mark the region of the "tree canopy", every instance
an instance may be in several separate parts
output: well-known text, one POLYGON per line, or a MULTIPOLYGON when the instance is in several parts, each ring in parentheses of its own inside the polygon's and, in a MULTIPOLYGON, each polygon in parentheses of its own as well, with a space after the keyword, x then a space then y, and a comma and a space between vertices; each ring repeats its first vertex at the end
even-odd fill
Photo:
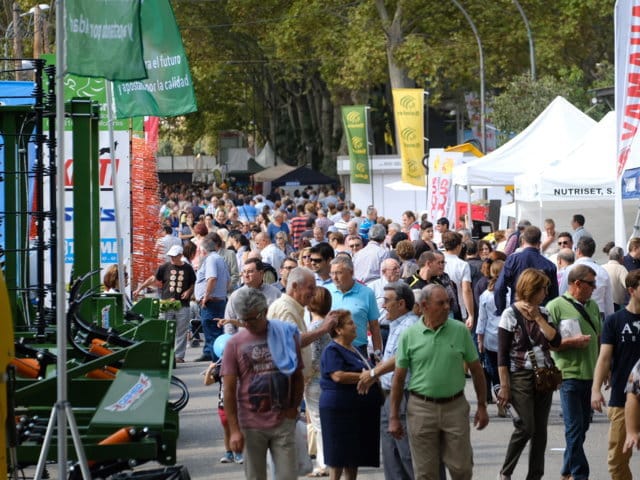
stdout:
MULTIPOLYGON (((432 108, 446 110, 464 107, 464 94, 479 91, 479 50, 470 25, 452 1, 425 0, 171 0, 183 37, 192 72, 199 111, 180 120, 168 119, 162 124, 165 143, 173 139, 212 154, 215 150, 218 131, 239 130, 257 135, 261 141, 270 141, 279 156, 294 164, 310 163, 330 174, 335 168, 335 155, 343 148, 340 105, 370 104, 376 151, 386 151, 384 133, 391 130, 391 87, 422 87, 429 81, 432 108)), ((530 68, 526 27, 513 0, 458 0, 477 28, 483 46, 487 95, 496 99, 492 117, 506 130, 520 130, 524 125, 509 118, 509 111, 520 108, 522 122, 544 107, 542 100, 562 93, 584 111, 590 107, 588 90, 612 81, 611 69, 601 67, 613 65, 613 0, 520 0, 534 35, 537 82, 525 80, 530 68)), ((3 0, 0 21, 5 31, 11 19, 11 1, 3 0)), ((19 0, 25 12, 29 2, 19 0)), ((48 15, 50 24, 56 16, 48 15)), ((597 108, 591 114, 601 114, 597 108)))

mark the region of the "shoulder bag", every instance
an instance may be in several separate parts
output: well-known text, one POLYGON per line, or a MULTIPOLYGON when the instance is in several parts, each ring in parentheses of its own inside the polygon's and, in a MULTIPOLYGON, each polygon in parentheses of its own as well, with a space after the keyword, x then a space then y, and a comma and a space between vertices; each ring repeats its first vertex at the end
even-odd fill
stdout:
POLYGON ((520 311, 513 305, 512 306, 517 321, 521 328, 528 344, 528 349, 527 354, 531 362, 533 369, 535 381, 535 390, 542 393, 548 393, 557 390, 562 382, 562 373, 554 364, 550 367, 544 366, 540 367, 537 362, 533 348, 533 343, 525 324, 525 321, 520 311))

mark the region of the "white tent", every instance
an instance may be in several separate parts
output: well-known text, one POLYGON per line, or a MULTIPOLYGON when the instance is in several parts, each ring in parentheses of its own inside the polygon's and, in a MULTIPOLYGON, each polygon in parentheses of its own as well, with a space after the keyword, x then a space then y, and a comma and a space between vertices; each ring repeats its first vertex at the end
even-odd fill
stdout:
POLYGON ((547 107, 527 128, 501 147, 483 157, 453 168, 453 185, 482 186, 496 186, 513 185, 515 176, 537 166, 542 167, 557 159, 562 158, 572 149, 596 122, 583 113, 562 97, 558 96, 547 107))
POLYGON ((262 166, 268 168, 277 165, 282 165, 284 162, 274 151, 269 142, 266 142, 264 146, 260 152, 255 158, 256 162, 262 166))
MULTIPOLYGON (((572 215, 578 213, 584 215, 586 219, 585 227, 596 241, 597 250, 595 257, 601 261, 605 260, 600 248, 606 243, 614 239, 614 222, 613 213, 616 182, 616 123, 615 112, 610 112, 585 135, 582 141, 563 158, 554 162, 543 170, 533 169, 515 178, 515 195, 518 219, 529 219, 534 225, 542 226, 545 218, 553 218, 556 224, 556 231, 571 231, 570 222, 572 215)), ((635 211, 635 203, 625 202, 624 215, 628 225, 632 222, 635 211)))
POLYGON ((587 133, 581 142, 562 159, 554 161, 545 169, 533 169, 515 177, 515 201, 539 201, 543 203, 549 201, 563 201, 598 200, 604 198, 613 200, 616 175, 615 167, 616 147, 616 122, 615 113, 611 111, 587 133))

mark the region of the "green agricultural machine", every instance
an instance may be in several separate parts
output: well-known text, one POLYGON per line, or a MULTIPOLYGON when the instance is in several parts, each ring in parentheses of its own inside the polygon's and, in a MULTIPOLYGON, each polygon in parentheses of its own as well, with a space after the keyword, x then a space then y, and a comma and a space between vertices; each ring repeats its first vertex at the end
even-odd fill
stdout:
POLYGON ((125 313, 122 295, 100 293, 100 218, 98 164, 98 135, 99 107, 87 99, 77 97, 66 104, 66 121, 71 123, 73 133, 74 189, 73 267, 66 299, 56 299, 56 282, 64 273, 57 268, 56 247, 56 221, 58 209, 66 207, 56 204, 56 133, 53 127, 55 114, 55 68, 36 59, 33 92, 21 105, 0 105, 0 262, 4 279, 0 285, 0 375, 6 382, 0 381, 0 421, 9 418, 0 436, 0 476, 7 471, 9 478, 26 478, 34 468, 36 477, 46 478, 46 468, 57 461, 58 441, 54 419, 57 400, 58 355, 56 305, 65 305, 67 324, 66 328, 65 371, 68 386, 65 406, 75 421, 68 431, 69 479, 82 478, 83 467, 94 478, 189 479, 186 468, 175 466, 180 412, 190 397, 186 386, 172 374, 175 323, 158 319, 160 306, 156 300, 144 299, 125 313), (76 441, 82 446, 83 455, 78 453, 76 441))

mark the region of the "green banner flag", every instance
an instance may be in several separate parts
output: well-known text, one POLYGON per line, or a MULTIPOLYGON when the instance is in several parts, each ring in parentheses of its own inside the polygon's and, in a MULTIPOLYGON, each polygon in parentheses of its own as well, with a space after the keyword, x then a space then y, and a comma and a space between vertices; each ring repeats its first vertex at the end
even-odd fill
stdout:
POLYGON ((351 168, 351 175, 352 183, 358 183, 367 184, 371 183, 369 168, 366 111, 365 106, 359 105, 354 106, 342 106, 342 118, 346 134, 351 168))
POLYGON ((111 80, 136 80, 148 78, 143 58, 141 28, 141 0, 66 0, 66 36, 67 72, 86 77, 99 77, 111 80))
POLYGON ((144 58, 149 77, 145 80, 129 82, 114 82, 114 96, 117 118, 149 115, 163 117, 180 115, 196 111, 197 109, 192 80, 180 33, 169 0, 143 0, 141 12, 142 33, 144 52, 144 58))

